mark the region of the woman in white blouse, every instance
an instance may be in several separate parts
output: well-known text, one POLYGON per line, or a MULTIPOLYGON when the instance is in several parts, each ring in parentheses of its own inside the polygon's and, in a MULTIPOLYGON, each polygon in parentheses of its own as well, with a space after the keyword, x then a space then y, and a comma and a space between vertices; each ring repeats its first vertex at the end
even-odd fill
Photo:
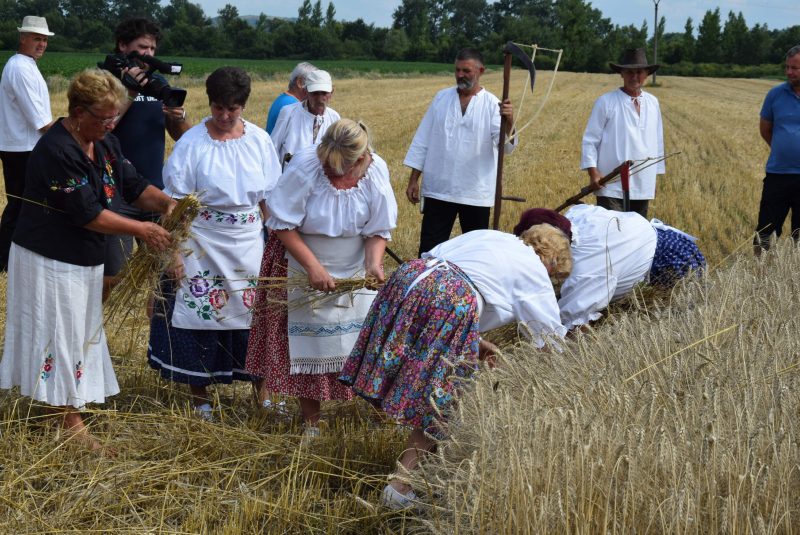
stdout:
POLYGON ((174 280, 163 280, 161 290, 165 300, 156 303, 156 314, 152 319, 148 359, 151 367, 160 371, 163 378, 190 385, 196 410, 202 418, 211 419, 212 406, 205 387, 215 383, 229 384, 234 380, 250 381, 254 379, 244 369, 250 324, 250 311, 254 303, 256 280, 264 247, 262 213, 266 213, 265 200, 280 176, 280 166, 270 138, 262 129, 240 117, 250 92, 250 77, 239 67, 223 67, 213 72, 205 82, 212 116, 187 131, 176 144, 163 170, 165 193, 177 199, 192 193, 205 192, 201 199, 204 207, 191 226, 192 237, 187 243, 182 256, 175 258, 170 274, 174 280))
MULTIPOLYGON (((563 278, 569 275, 571 267, 568 238, 558 229, 549 225, 540 225, 518 237, 489 229, 469 232, 438 245, 420 259, 407 262, 394 272, 377 296, 340 378, 357 394, 402 424, 412 428, 409 444, 401 462, 407 471, 417 467, 418 452, 428 450, 431 444, 424 432, 437 435, 437 412, 447 415, 459 388, 459 378, 469 378, 479 359, 484 359, 495 347, 480 338, 479 333, 514 322, 523 322, 528 327, 521 330, 532 337, 531 342, 542 347, 548 337, 563 338, 566 332, 560 322, 558 307, 550 276, 563 278)), ((414 497, 410 487, 396 478, 384 489, 382 503, 393 508, 409 507, 414 497)))
POLYGON ((535 208, 523 212, 515 233, 542 223, 557 224, 570 237, 574 268, 562 286, 559 306, 564 326, 570 330, 587 325, 600 318, 604 309, 612 302, 620 300, 642 281, 669 287, 675 280, 703 267, 706 263, 702 253, 694 243, 694 238, 655 219, 650 223, 636 212, 619 212, 592 205, 579 205, 571 208, 563 215, 545 208, 535 208))
MULTIPOLYGON (((270 239, 261 268, 261 276, 278 276, 288 270, 307 274, 312 286, 318 291, 327 292, 335 289, 334 278, 349 278, 359 272, 370 274, 383 283, 384 274, 381 262, 390 232, 396 227, 397 207, 386 164, 372 149, 366 127, 351 120, 343 119, 332 124, 325 133, 319 146, 307 147, 294 156, 266 203, 271 216, 266 225, 275 231, 279 241, 270 239)), ((265 379, 262 388, 267 391, 298 397, 306 424, 306 436, 317 436, 321 401, 333 399, 352 400, 351 391, 336 380, 357 338, 376 292, 363 290, 325 303, 289 308, 288 314, 266 306, 266 292, 259 293, 247 361, 247 371, 265 379)), ((301 291, 294 291, 287 296, 290 302, 301 297, 301 291)))

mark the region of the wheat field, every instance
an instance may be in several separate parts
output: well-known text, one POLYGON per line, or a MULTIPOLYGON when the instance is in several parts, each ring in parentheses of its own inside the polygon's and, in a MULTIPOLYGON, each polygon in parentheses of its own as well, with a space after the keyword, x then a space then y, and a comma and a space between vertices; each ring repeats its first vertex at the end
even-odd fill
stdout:
POLYGON ((522 345, 505 353, 505 365, 479 375, 449 428, 450 438, 411 480, 426 506, 425 530, 435 533, 537 534, 542 533, 718 533, 791 534, 800 532, 800 364, 798 360, 800 316, 797 273, 800 268, 800 253, 787 239, 765 265, 745 256, 699 280, 688 281, 669 301, 613 317, 600 328, 565 346, 563 353, 546 355, 522 345))
MULTIPOLYGON (((346 533, 462 532, 467 533, 797 533, 800 430, 796 359, 797 273, 800 260, 793 247, 783 246, 762 265, 746 255, 754 228, 768 148, 758 136, 758 110, 773 81, 660 78, 661 86, 649 89, 662 103, 666 151, 685 151, 669 160, 650 214, 698 237, 713 270, 705 282, 692 281, 672 298, 657 302, 639 300, 555 356, 541 360, 527 347, 509 349, 501 370, 479 374, 472 393, 461 404, 451 437, 412 479, 423 504, 423 514, 392 513, 377 506, 379 495, 407 438, 404 430, 379 419, 364 402, 325 404, 321 439, 310 446, 300 443, 299 407, 288 399, 288 414, 263 411, 253 403, 248 385, 216 388, 220 422, 212 424, 192 419, 188 389, 160 380, 145 362, 147 331, 141 320, 106 326, 121 393, 86 413, 92 433, 121 452, 117 459, 102 458, 61 441, 57 428, 42 407, 19 397, 18 390, 0 391, 0 530, 4 533, 346 533)), ((527 203, 504 203, 502 230, 511 230, 523 208, 558 205, 587 182, 579 167, 580 141, 594 98, 618 86, 618 76, 561 73, 538 120, 522 134, 520 147, 506 161, 505 194, 526 197, 527 203)), ((404 259, 416 256, 421 216, 404 195, 409 172, 401 163, 416 127, 435 93, 453 83, 449 77, 390 78, 336 80, 331 106, 344 117, 363 120, 371 127, 377 151, 388 163, 401 214, 391 247, 404 259)), ((270 102, 285 88, 286 79, 255 83, 243 117, 263 127, 270 102)), ((209 114, 203 86, 189 85, 187 115, 194 123, 209 114)), ((528 96, 519 121, 524 122, 536 111, 552 72, 541 72, 534 97, 528 96)), ((501 93, 502 75, 489 72, 481 83, 497 96, 501 93)), ((64 92, 51 95, 54 117, 66 115, 64 92)), ((524 80, 520 70, 513 73, 511 96, 516 105, 524 80)), ((5 324, 6 307, 0 307, 0 326, 5 324)))

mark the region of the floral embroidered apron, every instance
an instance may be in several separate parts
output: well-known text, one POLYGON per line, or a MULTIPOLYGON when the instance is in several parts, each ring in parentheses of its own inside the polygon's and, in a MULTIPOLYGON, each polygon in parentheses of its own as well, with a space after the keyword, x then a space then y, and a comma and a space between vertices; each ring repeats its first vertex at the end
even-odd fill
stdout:
POLYGON ((192 237, 187 242, 184 250, 189 253, 183 256, 185 278, 176 294, 176 301, 171 324, 177 328, 201 330, 208 329, 220 330, 249 329, 251 320, 250 310, 255 300, 258 273, 264 246, 262 218, 258 206, 244 212, 228 213, 205 209, 200 212, 192 225, 192 237))

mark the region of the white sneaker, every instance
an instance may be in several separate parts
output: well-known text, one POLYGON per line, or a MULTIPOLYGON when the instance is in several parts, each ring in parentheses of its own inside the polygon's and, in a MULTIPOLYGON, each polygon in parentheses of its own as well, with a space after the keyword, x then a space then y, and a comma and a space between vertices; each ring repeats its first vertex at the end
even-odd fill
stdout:
POLYGON ((273 403, 270 399, 267 399, 262 402, 262 408, 265 410, 274 410, 283 414, 286 410, 285 406, 287 402, 281 401, 277 403, 273 403))
POLYGON ((380 503, 384 506, 396 510, 408 509, 415 507, 413 502, 416 498, 413 489, 404 495, 394 489, 391 485, 387 485, 382 493, 380 503))
POLYGON ((319 431, 319 427, 305 424, 303 424, 304 430, 301 436, 301 443, 306 446, 311 445, 315 439, 319 438, 320 433, 319 431))
POLYGON ((197 417, 206 422, 217 422, 213 415, 213 410, 220 410, 222 406, 219 406, 215 409, 212 408, 210 404, 206 403, 194 409, 194 413, 197 417))

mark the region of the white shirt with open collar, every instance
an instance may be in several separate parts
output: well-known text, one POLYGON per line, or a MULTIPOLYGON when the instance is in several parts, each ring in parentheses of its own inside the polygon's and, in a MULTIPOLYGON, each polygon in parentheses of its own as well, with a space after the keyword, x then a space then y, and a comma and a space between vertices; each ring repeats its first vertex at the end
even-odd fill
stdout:
MULTIPOLYGON (((603 177, 626 160, 633 160, 664 155, 663 127, 659 101, 652 95, 643 91, 639 98, 640 112, 636 111, 633 99, 619 88, 598 98, 595 103, 583 137, 581 161, 581 170, 585 171, 594 166, 603 177)), ((665 173, 665 166, 663 161, 632 176, 630 180, 630 198, 636 200, 654 199, 656 190, 656 175, 665 173)), ((621 183, 616 181, 595 192, 595 196, 603 196, 621 199, 623 196, 621 183)))
MULTIPOLYGON (((455 203, 485 207, 493 206, 496 182, 498 148, 501 119, 499 108, 499 99, 483 88, 471 99, 463 115, 456 86, 441 91, 436 95, 421 122, 406 155, 404 165, 422 171, 421 196, 455 203)), ((512 142, 505 145, 505 154, 513 152, 517 141, 516 137, 512 142)))
POLYGON ((0 84, 0 151, 13 152, 26 152, 32 150, 43 134, 38 131, 51 122, 52 118, 49 95, 46 83, 33 58, 22 54, 15 54, 8 61, 4 67, 0 84))

